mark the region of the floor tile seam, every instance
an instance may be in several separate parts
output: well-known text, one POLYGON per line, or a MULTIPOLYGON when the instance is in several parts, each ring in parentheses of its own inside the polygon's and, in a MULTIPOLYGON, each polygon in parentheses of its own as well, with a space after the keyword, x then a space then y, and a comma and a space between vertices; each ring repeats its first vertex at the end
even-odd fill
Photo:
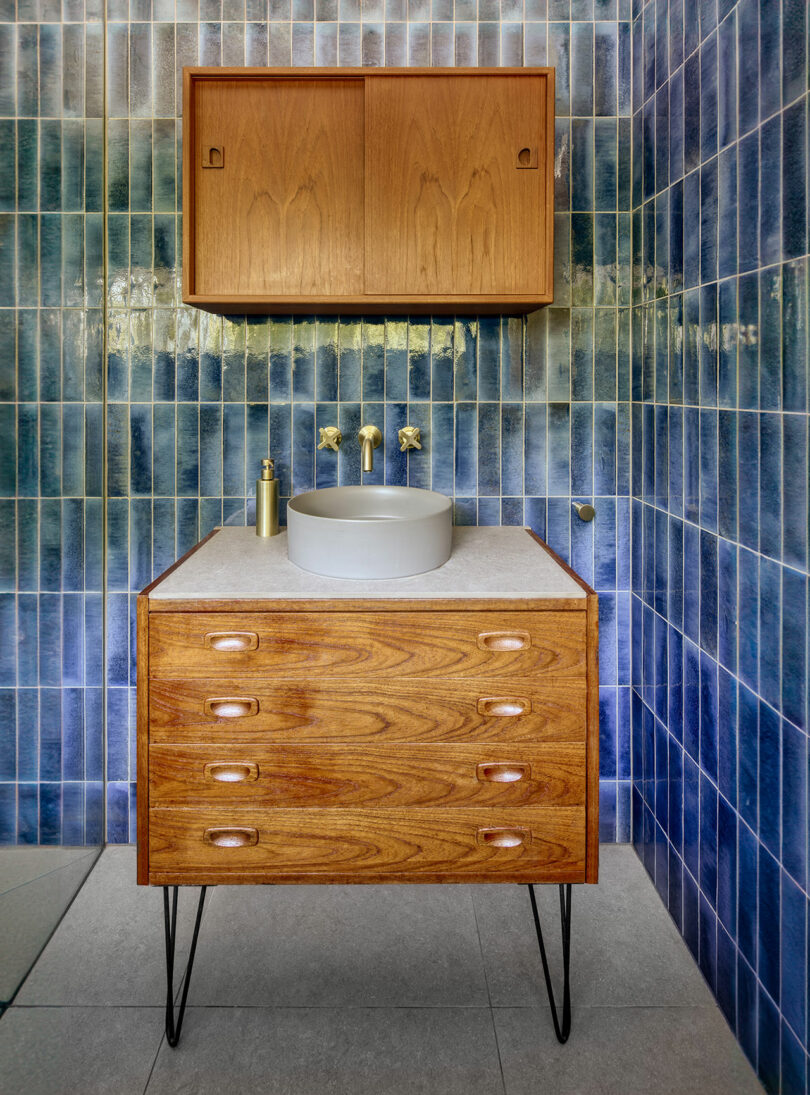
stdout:
MULTIPOLYGON (((546 1010, 543 1003, 517 1003, 495 1003, 491 1005, 435 1004, 258 1004, 243 1003, 188 1004, 186 1010, 324 1011, 464 1011, 477 1012, 501 1010, 546 1010)), ((713 1002, 686 1004, 652 1003, 635 1004, 603 1003, 572 1004, 573 1011, 619 1010, 652 1010, 721 1012, 717 1004, 713 1002)), ((15 1004, 5 1008, 4 1015, 23 1011, 46 1010, 132 1010, 165 1011, 165 1004, 15 1004)))
MULTIPOLYGON (((708 1002, 704 1004, 657 1004, 653 1003, 639 1004, 572 1004, 572 1011, 607 1011, 624 1010, 641 1011, 718 1012, 722 1015, 721 1009, 713 1002, 708 1002)), ((542 1002, 533 1004, 492 1004, 492 1010, 545 1010, 545 1006, 542 1002)))
POLYGON ((469 897, 479 945, 479 950, 489 1006, 490 1019, 498 1063, 503 1095, 507 1095, 506 1082, 497 1031, 497 1026, 492 1006, 492 998, 480 930, 475 903, 475 891, 469 891, 469 897))
POLYGON ((143 1089, 142 1095, 146 1095, 157 1065, 166 1037, 165 1025, 161 1031, 158 1043, 145 1085, 143 1089))
MULTIPOLYGON (((186 1010, 209 1010, 213 1009, 234 1010, 244 1009, 261 1010, 353 1010, 357 1011, 418 1010, 432 1011, 441 1010, 484 1011, 491 1010, 489 1004, 429 1004, 358 1004, 337 1002, 330 1004, 299 1004, 207 1003, 187 1004, 186 1010)), ((57 1010, 144 1010, 165 1011, 165 1003, 149 1004, 109 1004, 72 1003, 68 1004, 36 1003, 8 1005, 4 1014, 14 1011, 46 1009, 57 1010)))

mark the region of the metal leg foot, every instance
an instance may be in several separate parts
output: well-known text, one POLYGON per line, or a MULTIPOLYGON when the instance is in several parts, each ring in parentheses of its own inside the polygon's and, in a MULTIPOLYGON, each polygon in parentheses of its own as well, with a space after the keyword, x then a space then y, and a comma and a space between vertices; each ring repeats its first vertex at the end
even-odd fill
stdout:
POLYGON ((175 1020, 174 1001, 174 965, 176 938, 178 887, 174 885, 170 914, 169 897, 169 886, 163 886, 167 985, 165 1024, 165 1032, 168 1043, 172 1048, 176 1047, 179 1041, 185 1010, 207 887, 201 887, 192 940, 187 963, 179 1011, 175 1020))
POLYGON ((571 884, 559 885, 563 964, 563 986, 562 1019, 561 1023, 558 1015, 538 911, 533 887, 530 883, 528 887, 536 932, 540 950, 546 987, 556 1036, 560 1043, 564 1044, 569 1037, 571 1026, 570 975, 571 888, 571 884))

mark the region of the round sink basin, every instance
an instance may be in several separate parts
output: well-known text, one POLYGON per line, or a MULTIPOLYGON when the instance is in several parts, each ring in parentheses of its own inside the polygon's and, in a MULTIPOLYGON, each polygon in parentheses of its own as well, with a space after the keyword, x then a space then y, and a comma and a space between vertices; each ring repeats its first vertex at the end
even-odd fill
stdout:
POLYGON ((386 579, 410 576, 437 568, 446 562, 451 552, 452 524, 450 499, 440 493, 416 488, 393 486, 352 486, 320 489, 302 494, 292 499, 287 506, 288 558, 301 568, 325 576, 355 579, 386 579))

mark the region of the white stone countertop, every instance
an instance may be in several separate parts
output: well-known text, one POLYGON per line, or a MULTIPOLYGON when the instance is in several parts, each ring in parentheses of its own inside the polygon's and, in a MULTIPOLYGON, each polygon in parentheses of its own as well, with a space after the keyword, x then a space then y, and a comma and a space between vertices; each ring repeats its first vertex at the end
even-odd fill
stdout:
POLYGON ((288 560, 286 531, 267 539, 258 538, 251 527, 224 527, 150 592, 151 599, 278 599, 511 598, 585 598, 585 591, 530 536, 525 529, 517 527, 458 527, 453 530, 453 552, 447 563, 435 570, 405 578, 363 581, 317 576, 298 567, 288 560))

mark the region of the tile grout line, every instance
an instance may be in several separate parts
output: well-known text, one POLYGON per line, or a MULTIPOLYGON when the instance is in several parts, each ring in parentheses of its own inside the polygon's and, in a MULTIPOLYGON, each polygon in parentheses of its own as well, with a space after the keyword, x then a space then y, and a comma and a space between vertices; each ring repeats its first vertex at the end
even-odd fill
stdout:
POLYGON ((471 889, 469 896, 479 946, 479 950, 487 995, 490 1017, 501 1079, 504 1095, 506 1095, 506 1085, 503 1065, 494 1014, 491 994, 487 972, 486 962, 475 904, 475 892, 471 889))

